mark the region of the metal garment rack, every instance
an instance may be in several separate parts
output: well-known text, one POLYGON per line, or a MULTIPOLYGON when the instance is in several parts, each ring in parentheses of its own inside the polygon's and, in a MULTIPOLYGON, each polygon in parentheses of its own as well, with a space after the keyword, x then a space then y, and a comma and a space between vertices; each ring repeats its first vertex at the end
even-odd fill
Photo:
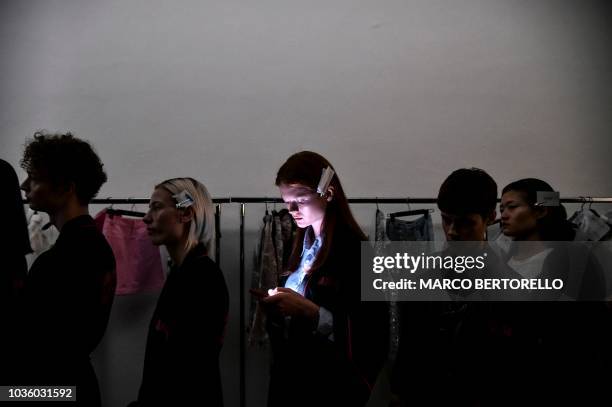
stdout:
MULTIPOLYGON (((220 265, 220 225, 221 205, 225 203, 240 203, 240 274, 239 278, 240 292, 240 308, 239 312, 240 328, 240 382, 239 387, 241 407, 246 406, 246 383, 245 379, 246 365, 246 339, 245 300, 245 227, 246 203, 283 203, 283 200, 277 197, 229 197, 225 198, 216 198, 212 200, 216 205, 215 213, 216 233, 216 260, 220 265)), ((349 203, 354 204, 410 204, 414 203, 425 204, 437 204, 437 198, 413 198, 409 197, 399 198, 369 197, 367 198, 348 198, 349 203)), ((149 199, 131 198, 107 198, 105 199, 95 199, 90 203, 95 204, 148 204, 149 199)), ((568 197, 559 199, 563 203, 580 203, 584 204, 601 203, 612 203, 612 197, 568 197)))

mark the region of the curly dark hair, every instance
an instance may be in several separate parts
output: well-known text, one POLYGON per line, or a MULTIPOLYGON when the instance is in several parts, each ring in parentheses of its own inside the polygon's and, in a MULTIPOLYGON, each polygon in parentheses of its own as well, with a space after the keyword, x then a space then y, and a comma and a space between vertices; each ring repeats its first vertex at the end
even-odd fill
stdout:
POLYGON ((103 169, 103 164, 89 142, 76 138, 70 132, 63 134, 50 134, 45 131, 39 131, 34 134, 33 139, 27 140, 23 158, 20 163, 22 168, 29 173, 35 172, 42 175, 53 184, 58 186, 74 183, 77 197, 82 205, 86 205, 96 196, 101 187, 107 180, 107 176, 103 169))

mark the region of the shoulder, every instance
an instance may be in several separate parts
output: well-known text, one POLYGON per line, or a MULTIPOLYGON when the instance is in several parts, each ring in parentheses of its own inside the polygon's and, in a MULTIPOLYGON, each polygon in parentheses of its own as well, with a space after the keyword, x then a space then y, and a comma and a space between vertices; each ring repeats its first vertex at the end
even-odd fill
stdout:
POLYGON ((115 258, 112 249, 110 245, 104 236, 97 228, 92 217, 84 217, 78 221, 76 225, 72 225, 68 231, 61 230, 56 246, 60 250, 66 250, 70 252, 72 258, 81 260, 86 259, 88 262, 97 264, 101 266, 108 266, 111 262, 114 266, 115 258))
POLYGON ((361 247, 361 243, 365 240, 355 231, 351 229, 345 225, 338 225, 338 226, 334 233, 332 244, 332 248, 337 250, 338 248, 346 250, 357 250, 361 247))
POLYGON ((185 263, 181 270, 187 281, 197 283, 206 284, 209 288, 211 285, 218 287, 220 286, 225 287, 225 279, 222 271, 214 260, 205 254, 202 253, 190 258, 189 261, 185 263))

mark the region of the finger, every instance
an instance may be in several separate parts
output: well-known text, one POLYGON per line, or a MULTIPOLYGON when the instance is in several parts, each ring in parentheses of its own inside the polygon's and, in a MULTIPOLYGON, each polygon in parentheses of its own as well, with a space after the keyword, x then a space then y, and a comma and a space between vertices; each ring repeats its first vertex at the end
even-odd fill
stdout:
POLYGON ((263 298, 267 296, 267 293, 259 289, 254 289, 252 288, 248 290, 251 294, 252 295, 259 298, 263 298))
POLYGON ((295 291, 289 288, 282 287, 278 287, 277 290, 280 294, 280 292, 289 293, 296 293, 295 291))
POLYGON ((278 294, 266 297, 261 300, 262 301, 265 303, 267 303, 271 304, 276 303, 280 301, 284 298, 284 295, 281 295, 281 293, 278 293, 278 294))

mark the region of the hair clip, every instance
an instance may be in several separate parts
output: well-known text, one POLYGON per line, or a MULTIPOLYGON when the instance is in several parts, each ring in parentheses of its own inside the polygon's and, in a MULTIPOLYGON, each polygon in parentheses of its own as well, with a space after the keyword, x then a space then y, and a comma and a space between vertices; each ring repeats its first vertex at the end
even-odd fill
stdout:
POLYGON ((189 193, 185 190, 183 190, 183 191, 179 193, 172 196, 177 202, 176 204, 176 208, 186 208, 191 206, 194 204, 194 200, 189 193))
POLYGON ((533 206, 539 207, 543 207, 560 206, 560 193, 557 191, 535 191, 537 196, 536 198, 537 202, 533 206))
POLYGON ((335 173, 333 169, 330 168, 332 167, 327 167, 322 170, 322 174, 317 187, 317 193, 318 193, 322 196, 326 193, 328 188, 335 173))

